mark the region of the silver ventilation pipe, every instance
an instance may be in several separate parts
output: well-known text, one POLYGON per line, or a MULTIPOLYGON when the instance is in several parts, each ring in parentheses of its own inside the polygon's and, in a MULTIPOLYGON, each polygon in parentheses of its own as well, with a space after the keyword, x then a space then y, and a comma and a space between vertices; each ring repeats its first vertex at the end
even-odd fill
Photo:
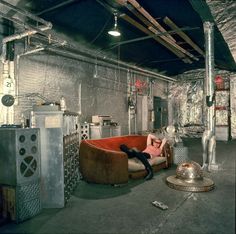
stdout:
POLYGON ((52 27, 50 26, 40 26, 39 25, 38 30, 33 29, 27 30, 21 33, 16 33, 18 34, 11 35, 7 37, 3 38, 2 43, 2 53, 1 55, 2 61, 3 63, 6 59, 6 52, 7 54, 6 48, 6 44, 11 41, 17 40, 28 36, 33 35, 40 31, 44 31, 49 29, 52 27))
POLYGON ((203 169, 210 170, 218 169, 218 165, 216 164, 215 157, 216 140, 215 135, 215 108, 214 75, 214 24, 210 22, 204 22, 205 45, 205 54, 206 52, 205 60, 205 64, 206 74, 204 86, 204 96, 206 97, 204 105, 206 110, 206 127, 202 137, 203 155, 203 169))
POLYGON ((19 8, 3 0, 0 0, 0 3, 20 14, 25 16, 37 22, 39 22, 44 25, 50 27, 51 25, 51 23, 47 21, 46 21, 39 17, 29 12, 19 8))
MULTIPOLYGON (((24 56, 36 53, 44 50, 44 47, 40 47, 40 48, 33 49, 22 54, 17 55, 16 60, 16 64, 15 68, 16 66, 15 73, 15 84, 16 90, 15 92, 17 98, 19 95, 19 76, 20 68, 19 70, 20 59, 23 55, 24 56)), ((18 98, 16 101, 16 104, 18 104, 18 98)))
POLYGON ((5 37, 4 39, 3 37, 2 43, 4 44, 11 41, 16 40, 23 38, 27 36, 30 36, 36 34, 38 32, 44 31, 52 28, 48 27, 49 26, 40 26, 39 25, 38 30, 34 29, 27 30, 21 33, 19 33, 5 37))
POLYGON ((98 56, 95 54, 90 53, 92 52, 77 50, 72 50, 69 48, 63 47, 63 49, 61 48, 56 48, 51 46, 47 46, 45 49, 54 53, 69 57, 70 58, 77 60, 81 60, 86 62, 90 62, 89 60, 84 58, 82 60, 81 56, 98 60, 100 60, 100 64, 102 65, 102 61, 105 62, 109 63, 111 67, 113 67, 117 68, 117 65, 119 65, 119 69, 127 71, 127 69, 131 69, 134 72, 138 74, 148 76, 151 78, 162 80, 168 82, 176 82, 176 79, 151 71, 138 67, 134 65, 131 65, 125 62, 114 60, 116 59, 109 58, 105 56, 98 56))
MULTIPOLYGON (((27 26, 31 28, 23 32, 8 36, 2 39, 2 54, 1 56, 3 64, 6 59, 6 43, 23 38, 27 36, 33 35, 37 33, 40 33, 44 31, 48 30, 52 28, 52 23, 44 20, 39 17, 32 14, 31 13, 21 9, 5 1, 1 0, 0 0, 0 4, 1 4, 13 10, 18 13, 31 19, 43 25, 35 27, 33 26, 27 26)), ((20 24, 22 24, 22 21, 18 19, 13 18, 13 19, 6 16, 5 14, 1 13, 1 16, 8 19, 15 23, 20 24)))

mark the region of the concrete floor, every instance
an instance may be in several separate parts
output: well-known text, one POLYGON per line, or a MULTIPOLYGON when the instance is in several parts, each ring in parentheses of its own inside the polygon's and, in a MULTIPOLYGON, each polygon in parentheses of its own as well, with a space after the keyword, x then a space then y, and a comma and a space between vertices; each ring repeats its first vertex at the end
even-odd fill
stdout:
MULTIPOLYGON (((231 234, 235 233, 235 172, 236 140, 228 142, 217 142, 216 155, 217 162, 221 164, 221 169, 216 172, 205 173, 205 176, 210 177, 215 182, 216 188, 210 192, 196 193, 179 191, 171 189, 164 183, 167 176, 175 174, 176 166, 156 173, 153 179, 149 181, 139 180, 131 181, 126 185, 119 187, 115 187, 108 185, 89 184, 83 181, 79 183, 71 198, 64 209, 45 209, 37 216, 20 224, 11 223, 0 226, 0 233, 50 233, 54 234, 59 233, 120 233, 137 233, 148 234, 152 233, 175 234, 188 234, 192 233, 201 234, 231 234), (154 200, 161 201, 168 205, 169 209, 164 211, 151 205, 154 200)), ((189 147, 189 158, 199 163, 202 163, 201 147, 201 143, 200 139, 188 139, 184 140, 185 145, 189 147)))

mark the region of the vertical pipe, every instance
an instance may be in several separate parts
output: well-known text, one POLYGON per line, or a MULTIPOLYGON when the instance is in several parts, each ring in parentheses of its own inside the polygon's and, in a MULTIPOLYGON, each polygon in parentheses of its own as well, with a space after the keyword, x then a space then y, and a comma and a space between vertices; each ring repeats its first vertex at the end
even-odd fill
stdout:
POLYGON ((78 103, 79 101, 78 106, 79 107, 78 110, 79 108, 78 113, 80 116, 82 113, 82 99, 81 101, 82 95, 81 96, 82 90, 82 85, 83 84, 79 83, 78 96, 78 100, 79 98, 78 103))
POLYGON ((215 106, 214 83, 214 31, 214 27, 213 23, 209 22, 204 22, 205 45, 206 56, 205 57, 205 65, 206 73, 204 89, 204 94, 206 98, 205 102, 206 112, 206 128, 202 138, 203 150, 203 167, 207 167, 208 170, 211 170, 211 166, 214 164, 215 166, 215 149, 216 145, 215 134, 215 106), (207 162, 208 159, 208 164, 207 162))
POLYGON ((206 85, 205 89, 206 91, 206 102, 208 110, 207 113, 207 127, 214 135, 215 133, 215 123, 214 119, 215 115, 214 91, 214 32, 213 27, 214 27, 213 23, 209 22, 204 22, 205 43, 206 51, 205 67, 206 69, 206 81, 205 79, 206 85))
POLYGON ((36 53, 45 49, 44 47, 38 47, 40 48, 33 49, 22 54, 18 54, 15 61, 15 95, 17 98, 15 100, 15 105, 18 105, 19 87, 19 80, 20 64, 20 58, 23 56, 29 55, 35 53, 36 53))
MULTIPOLYGON (((128 68, 127 73, 127 95, 126 99, 127 97, 127 101, 130 96, 131 98, 131 86, 130 88, 131 80, 130 75, 130 71, 128 68)), ((128 104, 128 133, 130 136, 131 132, 131 117, 130 108, 128 104)))

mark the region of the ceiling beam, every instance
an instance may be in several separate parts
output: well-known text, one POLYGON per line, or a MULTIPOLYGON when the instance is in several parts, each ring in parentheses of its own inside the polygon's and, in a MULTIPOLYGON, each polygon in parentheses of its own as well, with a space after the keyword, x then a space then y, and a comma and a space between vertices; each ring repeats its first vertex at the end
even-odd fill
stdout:
MULTIPOLYGON (((197 61, 199 60, 199 59, 180 46, 177 44, 169 40, 171 39, 167 38, 164 38, 164 36, 160 36, 161 38, 172 46, 176 48, 178 50, 187 55, 191 58, 197 61)), ((148 29, 155 34, 158 34, 158 32, 155 28, 151 27, 148 28, 148 29)))
MULTIPOLYGON (((154 26, 148 19, 135 9, 132 5, 128 4, 126 4, 126 8, 128 8, 128 10, 129 10, 139 19, 149 28, 149 27, 153 27, 154 26)), ((174 41, 172 42, 176 42, 176 41, 167 31, 163 31, 159 30, 160 33, 166 37, 168 37, 172 40, 174 41)))
MULTIPOLYGON (((172 38, 170 34, 161 26, 159 24, 151 15, 134 0, 126 0, 130 3, 132 3, 132 4, 136 9, 132 8, 134 7, 129 7, 128 4, 124 4, 124 2, 120 0, 116 0, 118 4, 119 3, 120 3, 125 6, 141 20, 148 28, 148 30, 157 35, 160 32, 166 33, 166 35, 160 35, 160 38, 172 47, 174 47, 176 51, 182 52, 183 53, 190 57, 192 59, 196 61, 200 60, 197 57, 190 53, 185 49, 180 46, 174 41, 167 36, 169 36, 172 38), (155 27, 152 26, 155 25, 155 27), (158 28, 158 29, 155 28, 159 27, 158 28), (141 13, 142 15, 139 14, 141 13)), ((164 43, 159 42, 162 44, 164 43)))
POLYGON ((190 37, 186 34, 171 20, 167 17, 165 17, 163 21, 164 21, 164 23, 168 25, 171 29, 176 31, 176 35, 177 34, 193 48, 200 54, 204 57, 205 55, 204 51, 196 44, 192 41, 190 37))
MULTIPOLYGON (((166 31, 157 21, 157 20, 152 17, 136 0, 127 0, 127 2, 128 2, 135 8, 154 25, 158 30, 158 31, 162 32, 166 32, 166 31)), ((175 42, 175 40, 172 36, 167 34, 166 37, 167 37, 171 40, 175 42)))
MULTIPOLYGON (((157 37, 161 35, 165 35, 166 34, 161 32, 159 33, 155 35, 156 34, 152 34, 150 35, 141 37, 128 40, 124 41, 120 41, 120 42, 113 44, 117 46, 131 43, 140 41, 152 38, 157 37)), ((186 31, 199 29, 199 27, 192 27, 194 28, 188 27, 182 27, 184 28, 180 28, 179 30, 186 31)), ((169 30, 168 33, 171 34, 176 34, 176 30, 169 30)), ((187 44, 187 42, 176 42, 179 44, 187 44)))
MULTIPOLYGON (((192 62, 185 54, 178 50, 174 47, 171 45, 167 43, 162 39, 158 37, 156 37, 152 38, 164 46, 168 49, 178 57, 182 59, 185 63, 192 63, 192 62)), ((137 28, 141 31, 148 35, 152 36, 155 35, 146 28, 142 25, 127 15, 125 14, 120 14, 119 17, 123 19, 132 25, 137 28)))

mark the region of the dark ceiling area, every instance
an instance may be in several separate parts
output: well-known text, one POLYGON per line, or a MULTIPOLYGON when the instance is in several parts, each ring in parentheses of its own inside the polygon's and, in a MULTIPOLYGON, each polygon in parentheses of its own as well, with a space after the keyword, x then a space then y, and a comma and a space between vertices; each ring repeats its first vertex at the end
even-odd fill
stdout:
MULTIPOLYGON (((208 20, 213 20, 205 0, 98 0, 39 0, 41 1, 32 0, 27 2, 24 8, 53 24, 53 28, 65 33, 80 43, 86 43, 99 51, 101 50, 113 54, 115 58, 137 66, 154 70, 161 72, 167 75, 174 75, 182 73, 186 71, 205 67, 204 48, 204 38, 203 21, 208 20), (121 36, 116 38, 111 36, 107 33, 114 25, 114 12, 118 17, 118 26, 121 36)), ((215 61, 216 67, 232 71, 236 71, 236 66, 228 47, 217 27, 214 27, 215 61)))

